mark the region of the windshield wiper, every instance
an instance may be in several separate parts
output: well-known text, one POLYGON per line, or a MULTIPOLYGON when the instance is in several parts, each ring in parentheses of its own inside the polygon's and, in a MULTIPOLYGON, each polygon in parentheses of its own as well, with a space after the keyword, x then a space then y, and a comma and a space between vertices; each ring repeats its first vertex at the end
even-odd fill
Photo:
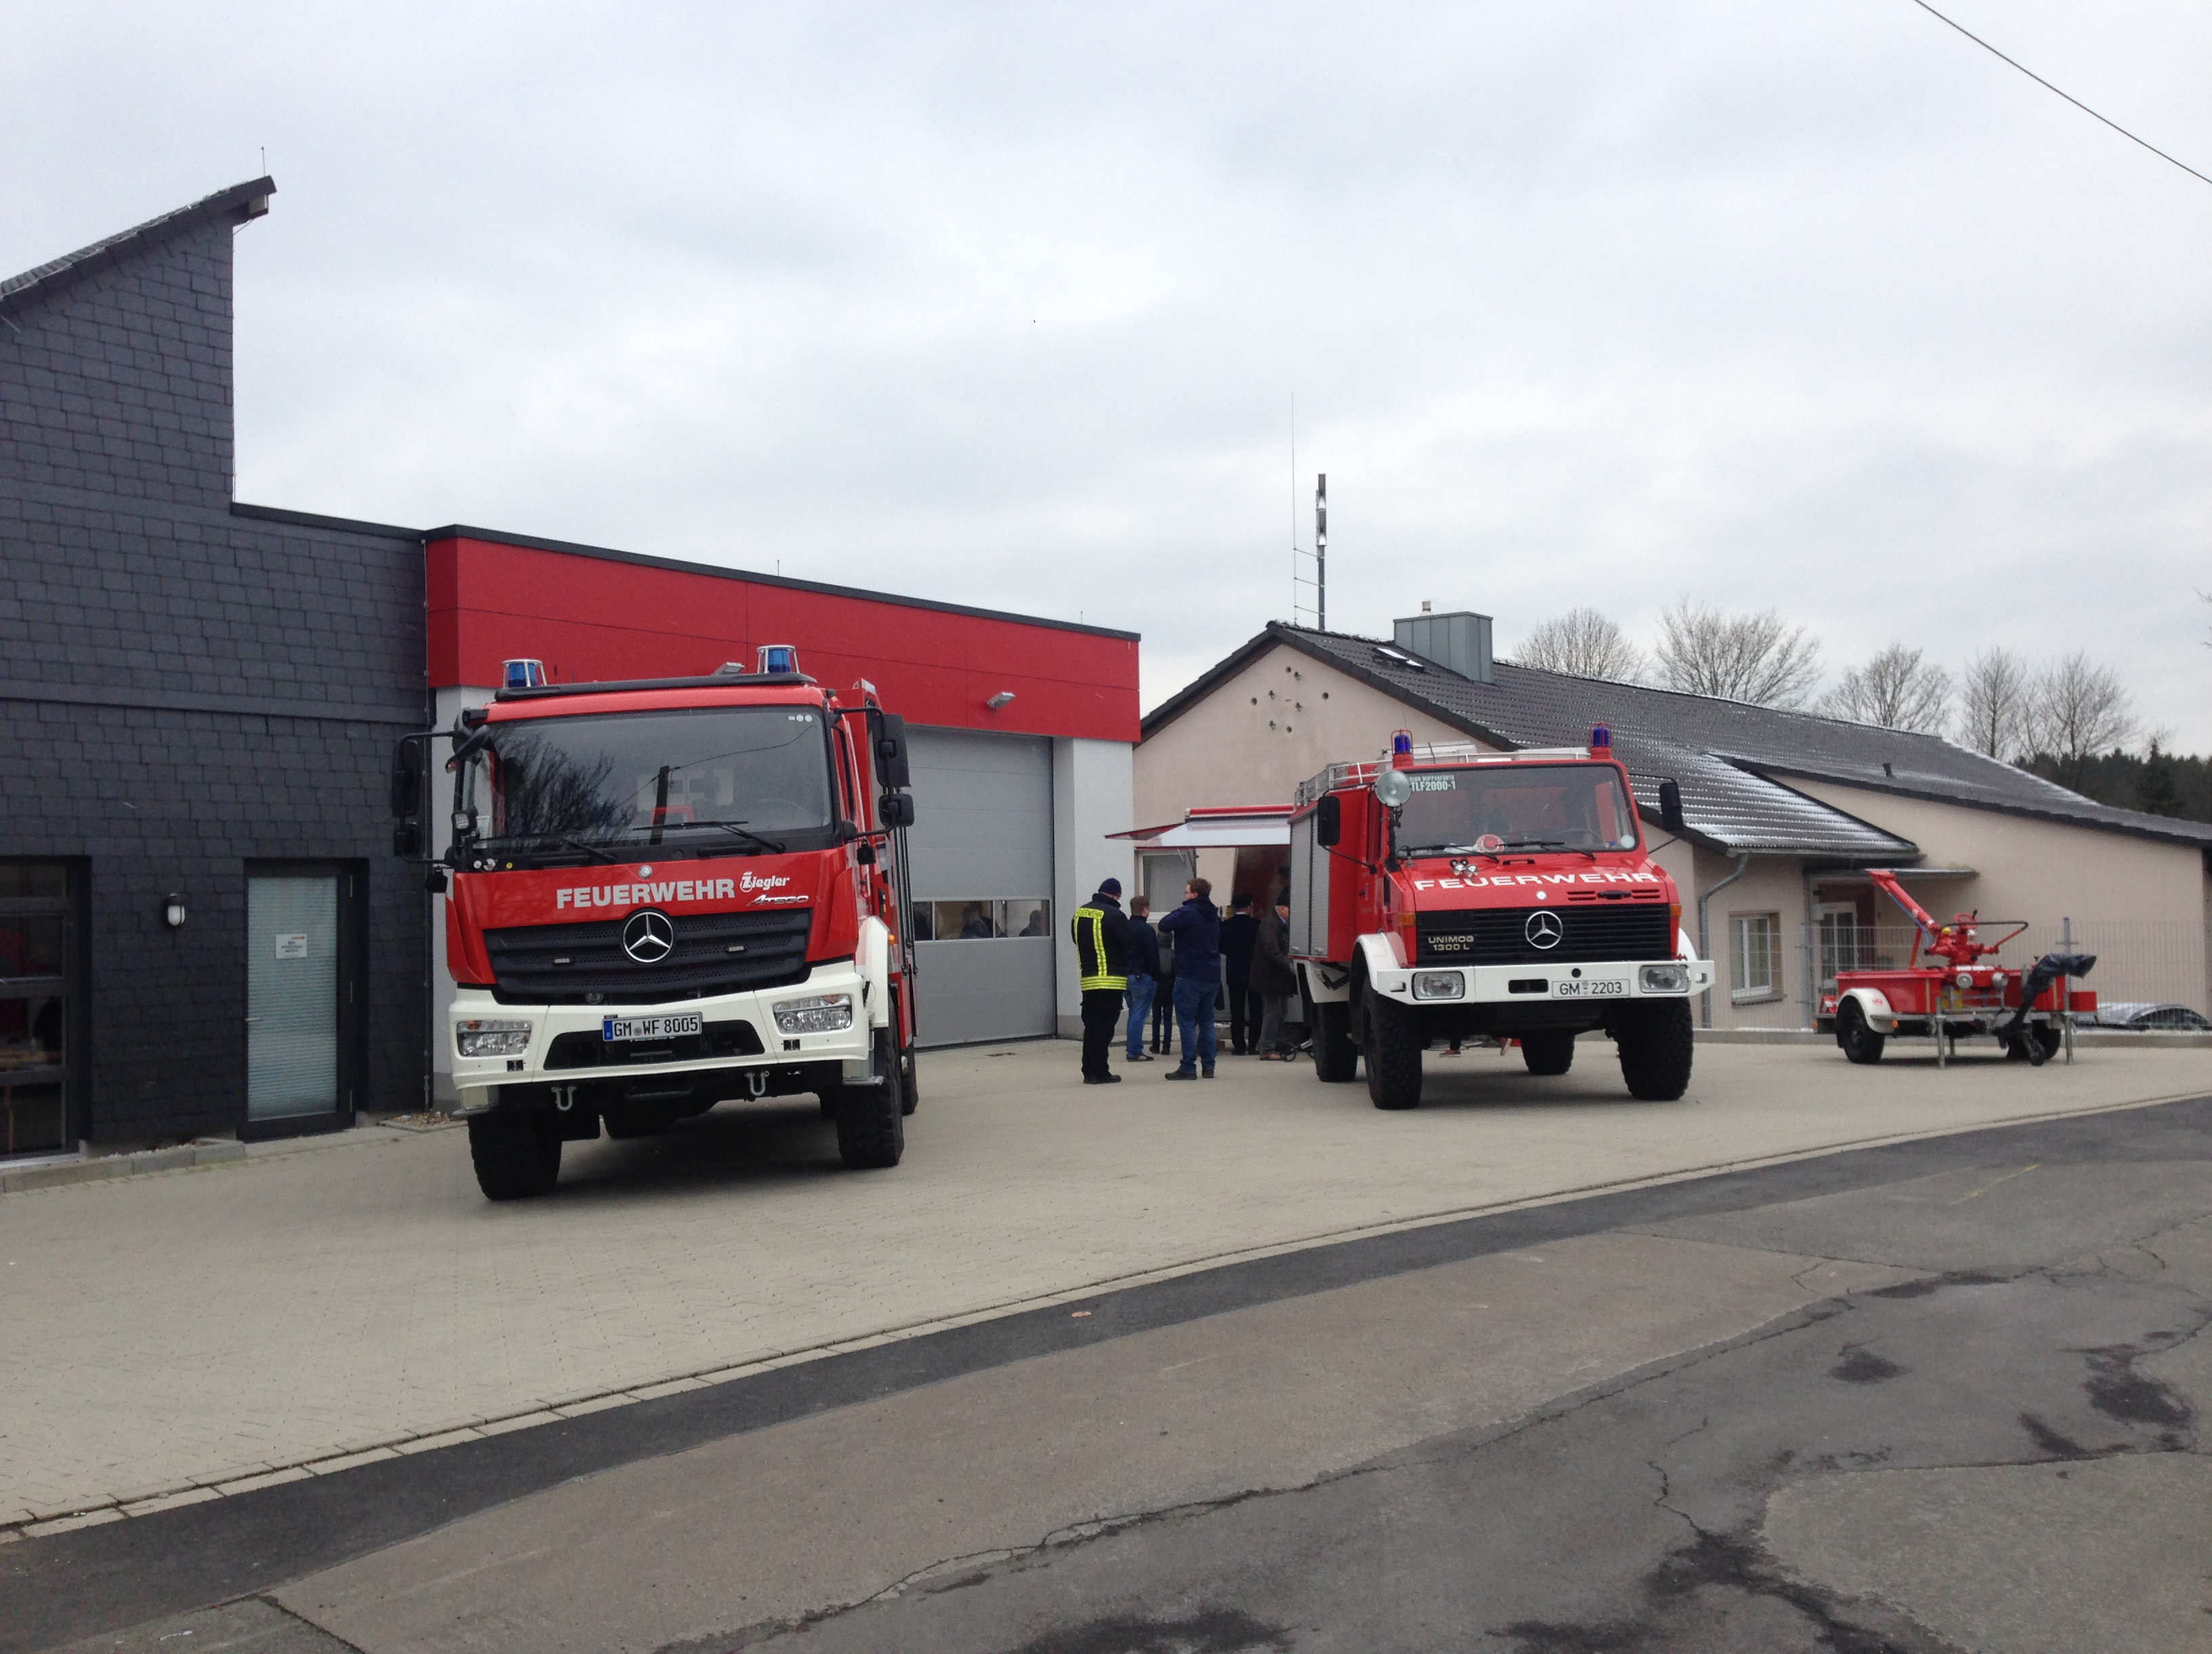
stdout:
POLYGON ((1516 839, 1505 841, 1507 848, 1562 850, 1583 854, 1593 861, 1596 859, 1595 852, 1584 847, 1569 845, 1563 841, 1536 839, 1516 839))
POLYGON ((481 841, 482 847, 488 850, 499 844, 514 843, 528 847, 520 850, 520 854, 529 854, 530 849, 549 844, 557 845, 610 863, 622 860, 607 847, 591 843, 561 834, 540 833, 503 836, 481 841))
POLYGON ((784 854, 787 848, 782 842, 754 831, 742 821, 732 820, 667 821, 659 824, 655 830, 672 830, 692 828, 712 828, 720 829, 748 840, 769 854, 784 854))

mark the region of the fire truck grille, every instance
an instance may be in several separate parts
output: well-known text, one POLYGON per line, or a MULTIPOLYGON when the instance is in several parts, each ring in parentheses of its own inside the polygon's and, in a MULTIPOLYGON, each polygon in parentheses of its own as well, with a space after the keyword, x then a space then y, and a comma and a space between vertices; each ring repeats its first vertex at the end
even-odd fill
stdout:
POLYGON ((1511 964, 1669 959, 1675 954, 1675 940, 1668 905, 1659 903, 1620 903, 1600 908, 1579 906, 1421 913, 1417 915, 1418 963, 1424 964, 1511 964), (1537 946, 1537 939, 1551 934, 1555 925, 1559 939, 1548 947, 1537 946))
POLYGON ((672 915, 675 942, 665 958, 649 965, 635 962, 623 951, 620 921, 489 929, 484 937, 495 978, 495 997, 504 1003, 623 1005, 665 1002, 791 984, 805 978, 811 913, 804 909, 672 915))

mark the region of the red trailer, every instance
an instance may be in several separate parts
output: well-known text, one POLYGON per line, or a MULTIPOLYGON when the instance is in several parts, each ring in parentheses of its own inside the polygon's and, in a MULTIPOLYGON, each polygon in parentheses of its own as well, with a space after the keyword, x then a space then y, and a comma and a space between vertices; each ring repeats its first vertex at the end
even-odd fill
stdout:
POLYGON ((2038 1066, 2059 1051, 2068 1037, 2070 1013, 2094 1013, 2097 994, 2069 986, 2094 965, 2094 955, 2048 953, 2025 970, 2008 969, 1993 960, 2000 947, 2027 929, 2027 921, 1980 920, 1977 912, 1960 914, 1949 924, 1939 923, 1907 893, 1893 871, 1874 868, 1868 877, 1911 918, 1917 929, 1912 952, 1905 967, 1840 970, 1834 992, 1823 995, 1818 1026, 1832 1033, 1850 1062, 1877 1063, 1892 1035, 1934 1037, 1940 1065, 1958 1037, 1976 1034, 1993 1035, 2011 1055, 2038 1066), (1991 941, 1982 939, 1984 929, 2002 930, 1991 941))

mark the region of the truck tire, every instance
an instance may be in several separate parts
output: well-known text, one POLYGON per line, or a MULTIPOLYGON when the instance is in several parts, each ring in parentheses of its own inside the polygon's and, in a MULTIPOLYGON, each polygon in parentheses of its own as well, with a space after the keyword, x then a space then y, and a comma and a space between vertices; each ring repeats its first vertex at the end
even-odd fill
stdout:
POLYGON ((1313 1047, 1316 1075, 1322 1082, 1347 1083, 1357 1078, 1359 1053, 1350 1035, 1350 1006, 1344 1001, 1315 1002, 1312 1006, 1313 1047))
POLYGON ((1837 1043, 1851 1063, 1868 1066, 1881 1061, 1887 1037, 1873 1029, 1858 1001, 1847 999, 1838 1006, 1835 1021, 1837 1043))
POLYGON ((878 1030, 874 1037, 874 1071, 885 1076, 882 1083, 866 1086, 841 1085, 835 1088, 834 1115, 840 1158, 844 1167, 853 1170, 886 1169, 898 1164, 903 1151, 903 1072, 889 1030, 878 1030))
POLYGON ((1563 1075, 1570 1070, 1575 1053, 1575 1034, 1570 1031, 1540 1031, 1520 1036, 1524 1062, 1529 1073, 1542 1076, 1563 1075))
POLYGON ((1376 1109, 1397 1110, 1414 1109, 1419 1103, 1423 1081, 1423 1043, 1410 1012, 1396 1002, 1371 991, 1364 996, 1364 1050, 1370 1098, 1376 1109))
POLYGON ((471 1117, 467 1122, 471 1160, 481 1192, 490 1201, 503 1201, 536 1197, 550 1192, 557 1183, 562 1143, 557 1123, 550 1115, 516 1111, 496 1111, 471 1117))
POLYGON ((1692 1074, 1694 1041, 1691 1009, 1686 1000, 1633 1002, 1622 1009, 1614 1031, 1624 1079, 1632 1095, 1641 1100, 1671 1101, 1682 1097, 1692 1074))

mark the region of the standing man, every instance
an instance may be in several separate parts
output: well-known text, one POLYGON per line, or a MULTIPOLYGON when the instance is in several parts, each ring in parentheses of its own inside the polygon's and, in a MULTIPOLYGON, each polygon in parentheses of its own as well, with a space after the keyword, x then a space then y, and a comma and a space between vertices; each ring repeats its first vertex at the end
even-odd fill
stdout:
POLYGON ((1120 1014, 1129 961, 1129 927, 1119 902, 1121 887, 1117 879, 1104 879, 1095 894, 1074 915, 1071 924, 1081 985, 1082 1073, 1085 1085, 1119 1083, 1120 1076, 1108 1070, 1108 1052, 1120 1014))
POLYGON ((1298 993, 1297 976, 1288 955, 1288 906, 1279 906, 1260 921, 1250 976, 1251 988, 1263 1000, 1264 1015, 1255 1047, 1263 1061, 1289 1060, 1295 1053, 1295 1046, 1284 1034, 1291 1004, 1298 993))
POLYGON ((1149 1062, 1155 1059, 1145 1048, 1147 1028, 1160 969, 1160 952, 1158 937, 1149 921, 1149 899, 1140 895, 1131 897, 1127 923, 1130 936, 1125 1055, 1127 1062, 1149 1062))
POLYGON ((1188 882, 1184 903, 1160 921, 1158 930, 1172 940, 1176 954, 1174 1000, 1178 1030, 1182 1043, 1181 1063, 1164 1078, 1172 1080, 1189 1080, 1200 1077, 1192 1066, 1194 1061, 1201 1064, 1204 1078, 1214 1078, 1217 1051, 1214 1011, 1220 976, 1220 916, 1210 900, 1211 883, 1200 877, 1188 882))
POLYGON ((1247 894, 1233 897, 1231 914, 1221 923, 1220 939, 1233 1053, 1241 1056, 1257 1046, 1252 1043, 1256 1037, 1256 1019, 1253 1011, 1258 996, 1250 980, 1258 923, 1251 913, 1252 901, 1247 894))

